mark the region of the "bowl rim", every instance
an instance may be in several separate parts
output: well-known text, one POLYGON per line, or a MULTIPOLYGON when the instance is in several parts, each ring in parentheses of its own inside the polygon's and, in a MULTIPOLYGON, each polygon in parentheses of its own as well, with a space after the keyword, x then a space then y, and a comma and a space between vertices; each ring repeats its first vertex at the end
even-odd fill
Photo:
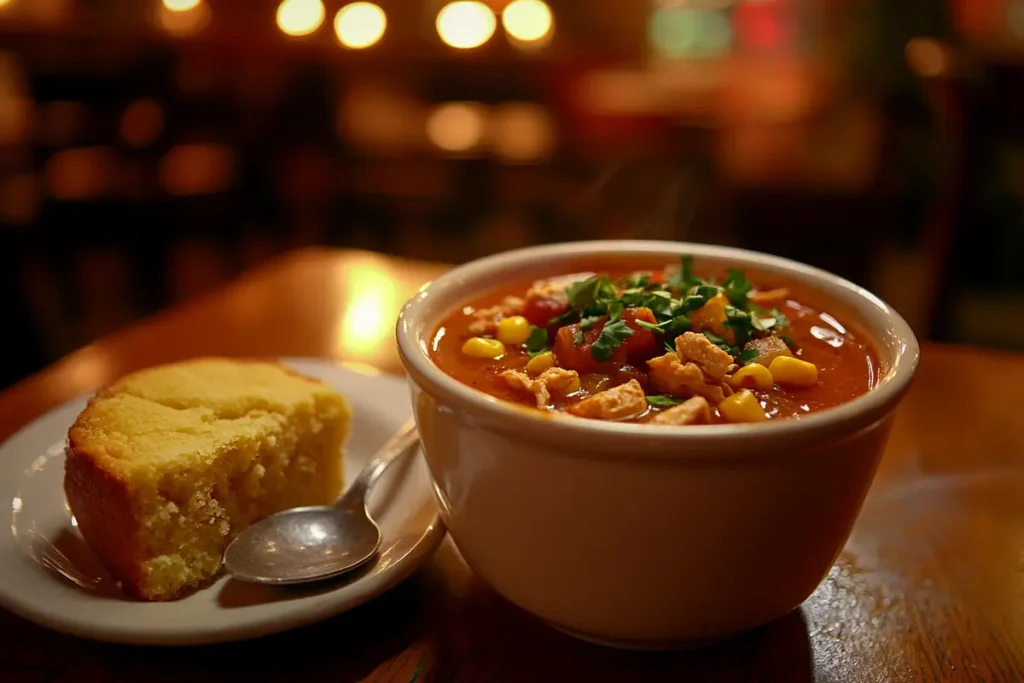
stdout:
MULTIPOLYGON (((505 427, 523 440, 556 440, 568 444, 597 437, 610 447, 625 439, 669 446, 694 441, 764 447, 765 440, 776 442, 805 441, 816 436, 832 435, 849 436, 889 415, 908 389, 919 362, 920 350, 916 336, 902 316, 870 291, 825 270, 790 259, 751 250, 700 243, 645 240, 594 240, 533 246, 501 252, 459 265, 422 286, 402 307, 395 330, 399 354, 411 379, 431 396, 441 396, 476 417, 505 427), (431 337, 441 317, 432 320, 420 319, 432 297, 488 280, 489 288, 500 286, 513 278, 494 278, 494 271, 517 266, 535 266, 539 260, 611 256, 622 254, 641 256, 659 253, 671 256, 690 254, 697 258, 741 261, 740 267, 752 267, 792 276, 829 297, 866 307, 888 320, 888 330, 896 341, 896 357, 885 377, 873 389, 845 403, 796 418, 753 424, 720 424, 652 427, 641 423, 598 421, 555 412, 545 412, 508 402, 471 387, 444 373, 431 359, 424 339, 431 337)), ((864 329, 879 352, 884 343, 874 331, 864 329)), ((663 454, 669 458, 688 457, 686 453, 671 452, 663 454)))

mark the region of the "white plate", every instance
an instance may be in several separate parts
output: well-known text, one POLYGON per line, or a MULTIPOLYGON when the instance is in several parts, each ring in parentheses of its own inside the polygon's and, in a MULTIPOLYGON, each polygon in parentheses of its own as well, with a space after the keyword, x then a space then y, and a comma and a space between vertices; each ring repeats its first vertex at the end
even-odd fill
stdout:
MULTIPOLYGON (((365 602, 398 584, 432 555, 445 535, 422 454, 403 463, 395 463, 384 475, 369 497, 369 508, 382 529, 381 552, 375 562, 351 576, 323 584, 278 588, 246 584, 223 576, 211 586, 175 602, 149 603, 127 600, 100 567, 75 528, 63 492, 63 451, 67 431, 87 399, 83 396, 53 410, 19 431, 0 447, 0 505, 12 510, 10 526, 0 530, 0 606, 39 624, 81 637, 133 644, 186 645, 240 640, 284 631, 336 615, 365 602)), ((352 481, 373 454, 412 414, 406 382, 400 378, 350 370, 324 360, 282 359, 301 372, 323 379, 344 393, 352 406, 353 422, 345 456, 346 481, 352 481)))

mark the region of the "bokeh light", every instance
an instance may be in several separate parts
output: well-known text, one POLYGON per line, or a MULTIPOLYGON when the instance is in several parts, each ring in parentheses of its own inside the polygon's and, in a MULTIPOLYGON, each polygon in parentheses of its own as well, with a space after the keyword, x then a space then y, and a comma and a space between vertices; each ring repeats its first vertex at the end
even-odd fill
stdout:
POLYGON ((528 163, 541 161, 552 153, 556 140, 555 124, 547 109, 541 103, 506 103, 497 108, 493 117, 493 147, 496 154, 506 163, 528 163))
POLYGON ((502 13, 502 23, 505 30, 512 39, 525 43, 534 43, 544 41, 550 37, 553 31, 553 15, 548 5, 541 0, 514 0, 505 7, 502 13))
POLYGON ((141 148, 151 145, 160 137, 164 128, 164 114, 161 105, 154 100, 146 98, 135 101, 126 108, 121 117, 119 126, 121 138, 132 147, 141 148))
POLYGON ((276 21, 280 30, 287 35, 296 37, 308 35, 316 31, 323 23, 325 16, 325 8, 321 0, 285 0, 279 5, 276 15, 276 21))
POLYGON ((655 51, 665 56, 678 57, 686 55, 694 51, 697 44, 699 25, 697 11, 690 9, 662 8, 652 14, 648 29, 650 42, 655 51))
POLYGON ((206 3, 200 2, 194 3, 190 6, 186 6, 185 0, 166 0, 159 8, 158 17, 158 22, 162 28, 171 34, 180 37, 188 37, 198 33, 208 26, 211 16, 210 8, 206 3))
POLYGON ((116 167, 116 160, 110 148, 96 146, 66 149, 56 153, 47 160, 43 171, 49 193, 54 198, 64 201, 79 201, 92 200, 107 194, 112 188, 116 167))
POLYGON ((471 49, 481 46, 489 40, 496 30, 497 22, 494 12, 484 4, 475 0, 460 0, 451 3, 442 8, 437 17, 436 28, 443 42, 452 47, 459 49, 471 49))
POLYGON ((468 152, 482 144, 486 127, 486 117, 482 106, 476 103, 462 102, 451 102, 439 106, 430 114, 426 124, 427 135, 430 141, 440 149, 451 152, 468 152))
POLYGON ((693 57, 717 57, 729 51, 733 41, 733 34, 729 19, 724 11, 688 8, 662 8, 652 14, 648 28, 649 40, 653 49, 663 56, 672 58, 693 57))
POLYGON ((370 47, 380 41, 384 34, 387 26, 387 20, 384 11, 376 4, 369 2, 356 2, 343 7, 337 12, 334 22, 334 29, 338 39, 342 45, 351 49, 362 49, 370 47))
POLYGON ((926 78, 932 78, 941 76, 948 70, 950 61, 946 49, 935 39, 923 37, 917 37, 910 40, 905 47, 905 57, 909 66, 919 76, 926 78))
POLYGON ((171 195, 178 196, 209 194, 222 191, 228 188, 233 180, 235 165, 234 152, 225 145, 213 143, 192 143, 173 146, 160 161, 158 172, 159 182, 164 191, 171 195))
MULTIPOLYGON (((193 9, 199 5, 202 0, 162 0, 163 6, 170 11, 177 12, 185 12, 193 9)), ((2 4, 2 0, 0 0, 0 4, 2 4)))
POLYGON ((740 41, 745 47, 767 51, 777 49, 789 40, 790 36, 777 8, 771 5, 754 3, 743 3, 738 6, 733 13, 732 19, 735 29, 740 41))

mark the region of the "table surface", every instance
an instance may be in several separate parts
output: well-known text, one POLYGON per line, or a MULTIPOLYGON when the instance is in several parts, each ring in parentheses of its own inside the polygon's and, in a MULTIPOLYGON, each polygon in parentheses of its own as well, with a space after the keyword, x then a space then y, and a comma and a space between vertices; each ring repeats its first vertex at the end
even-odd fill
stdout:
MULTIPOLYGON (((367 605, 321 624, 255 642, 177 650, 124 647, 75 639, 45 630, 0 610, 0 681, 220 681, 243 665, 252 665, 250 679, 413 681, 617 680, 812 681, 1024 681, 1024 431, 1017 422, 1024 400, 1024 356, 925 343, 918 377, 899 411, 887 454, 852 536, 828 577, 802 607, 782 620, 714 647, 682 653, 634 653, 609 650, 575 641, 544 626, 497 596, 469 571, 448 539, 427 565, 399 587, 367 605)), ((140 367, 200 355, 330 357, 401 372, 391 339, 398 308, 419 286, 445 270, 445 266, 352 251, 305 250, 290 253, 207 297, 163 313, 80 350, 0 394, 0 439, 59 403, 140 367)))

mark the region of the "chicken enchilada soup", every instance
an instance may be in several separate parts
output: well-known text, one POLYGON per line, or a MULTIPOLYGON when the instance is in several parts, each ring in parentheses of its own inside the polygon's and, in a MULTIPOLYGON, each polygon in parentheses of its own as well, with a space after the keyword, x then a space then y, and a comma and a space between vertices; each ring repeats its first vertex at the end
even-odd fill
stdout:
POLYGON ((584 418, 666 425, 754 422, 793 418, 843 403, 869 391, 877 379, 877 357, 867 340, 828 312, 809 305, 787 287, 759 287, 743 270, 732 268, 703 277, 696 274, 691 258, 687 258, 656 271, 600 271, 575 273, 511 285, 484 296, 449 315, 436 331, 430 352, 435 364, 455 379, 498 398, 545 411, 558 411, 584 418))

